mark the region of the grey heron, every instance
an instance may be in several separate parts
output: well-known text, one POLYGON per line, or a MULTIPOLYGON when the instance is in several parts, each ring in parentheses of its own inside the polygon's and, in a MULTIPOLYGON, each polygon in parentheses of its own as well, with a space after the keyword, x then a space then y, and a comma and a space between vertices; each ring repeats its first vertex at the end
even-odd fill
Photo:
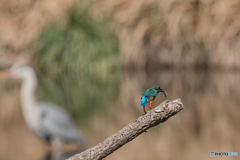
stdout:
POLYGON ((22 80, 21 89, 20 88, 21 96, 21 107, 24 119, 28 127, 33 131, 39 136, 49 142, 53 142, 57 140, 58 142, 65 143, 76 143, 80 145, 81 151, 86 149, 86 141, 83 135, 78 130, 70 116, 62 109, 56 105, 48 102, 37 102, 35 98, 35 92, 37 85, 37 78, 35 72, 33 68, 27 65, 21 63, 17 63, 10 67, 11 68, 5 69, 0 71, 0 78, 9 77, 22 80))

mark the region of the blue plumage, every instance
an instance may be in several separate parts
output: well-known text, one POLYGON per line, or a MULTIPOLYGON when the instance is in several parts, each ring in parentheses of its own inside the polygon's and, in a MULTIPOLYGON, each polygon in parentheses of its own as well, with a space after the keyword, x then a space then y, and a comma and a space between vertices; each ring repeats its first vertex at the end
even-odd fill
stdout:
POLYGON ((157 95, 157 91, 153 89, 150 89, 146 90, 146 91, 142 93, 141 99, 141 103, 140 106, 145 106, 147 103, 149 99, 149 98, 154 97, 157 95))
POLYGON ((141 97, 141 102, 140 106, 145 106, 147 103, 148 98, 144 96, 141 97))

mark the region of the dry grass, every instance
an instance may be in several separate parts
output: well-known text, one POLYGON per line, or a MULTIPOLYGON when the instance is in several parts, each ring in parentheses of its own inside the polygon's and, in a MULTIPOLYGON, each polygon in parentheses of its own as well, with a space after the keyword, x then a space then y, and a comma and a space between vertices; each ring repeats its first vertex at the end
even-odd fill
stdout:
POLYGON ((71 6, 73 4, 73 0, 57 0, 59 1, 53 0, 50 1, 46 0, 41 1, 29 0, 22 0, 18 1, 10 0, 1 0, 0 3, 0 64, 2 65, 12 63, 18 61, 27 61, 27 62, 31 61, 31 55, 27 46, 33 41, 31 40, 35 39, 42 29, 45 26, 51 22, 61 18, 65 16, 68 10, 71 6))
MULTIPOLYGON (((137 0, 125 1, 127 0, 120 0, 116 1, 112 0, 94 0, 91 9, 94 16, 99 19, 108 17, 111 22, 120 42, 121 55, 126 66, 135 68, 139 68, 180 67, 184 68, 193 67, 236 69, 240 69, 240 54, 238 54, 240 40, 239 35, 240 21, 238 17, 240 16, 240 2, 236 0, 227 1, 223 0, 212 0, 208 1, 204 0, 175 0, 167 1, 153 0, 149 1, 137 0)), ((54 0, 46 1, 22 0, 18 2, 2 0, 0 3, 0 13, 1 17, 0 26, 0 58, 1 64, 24 59, 30 61, 28 46, 31 41, 36 37, 43 27, 50 22, 54 21, 63 17, 67 14, 67 10, 72 6, 73 0, 69 1, 65 0, 57 1, 54 0)))
POLYGON ((120 40, 121 52, 126 65, 135 68, 142 68, 175 67, 190 68, 188 67, 205 68, 211 68, 240 69, 240 60, 239 47, 240 39, 239 35, 240 21, 238 17, 240 16, 240 2, 236 0, 232 0, 227 2, 223 0, 213 0, 209 1, 203 0, 175 0, 167 1, 153 0, 151 1, 135 0, 128 1, 124 0, 112 1, 114 0, 96 0, 93 4, 93 13, 97 15, 101 14, 108 17, 113 21, 113 25, 117 32, 120 40))

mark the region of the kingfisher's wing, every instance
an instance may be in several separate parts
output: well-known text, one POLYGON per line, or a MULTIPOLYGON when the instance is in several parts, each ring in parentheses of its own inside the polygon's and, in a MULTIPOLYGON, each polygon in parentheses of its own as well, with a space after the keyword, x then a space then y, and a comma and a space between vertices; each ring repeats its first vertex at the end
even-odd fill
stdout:
POLYGON ((145 92, 143 96, 148 97, 153 97, 157 95, 157 91, 153 89, 149 89, 146 91, 145 92))

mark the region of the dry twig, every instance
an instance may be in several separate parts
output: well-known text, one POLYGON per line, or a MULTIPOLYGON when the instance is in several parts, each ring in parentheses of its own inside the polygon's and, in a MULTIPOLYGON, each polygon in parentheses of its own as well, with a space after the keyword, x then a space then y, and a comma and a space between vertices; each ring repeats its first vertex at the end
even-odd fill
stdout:
POLYGON ((147 114, 141 116, 133 122, 129 124, 122 129, 95 146, 90 148, 83 152, 75 155, 75 156, 69 158, 68 160, 99 160, 104 158, 125 144, 132 140, 136 137, 150 128, 166 121, 167 119, 181 111, 184 107, 184 106, 180 99, 175 99, 177 100, 171 101, 167 100, 163 102, 158 106, 152 110, 148 111, 147 114))

